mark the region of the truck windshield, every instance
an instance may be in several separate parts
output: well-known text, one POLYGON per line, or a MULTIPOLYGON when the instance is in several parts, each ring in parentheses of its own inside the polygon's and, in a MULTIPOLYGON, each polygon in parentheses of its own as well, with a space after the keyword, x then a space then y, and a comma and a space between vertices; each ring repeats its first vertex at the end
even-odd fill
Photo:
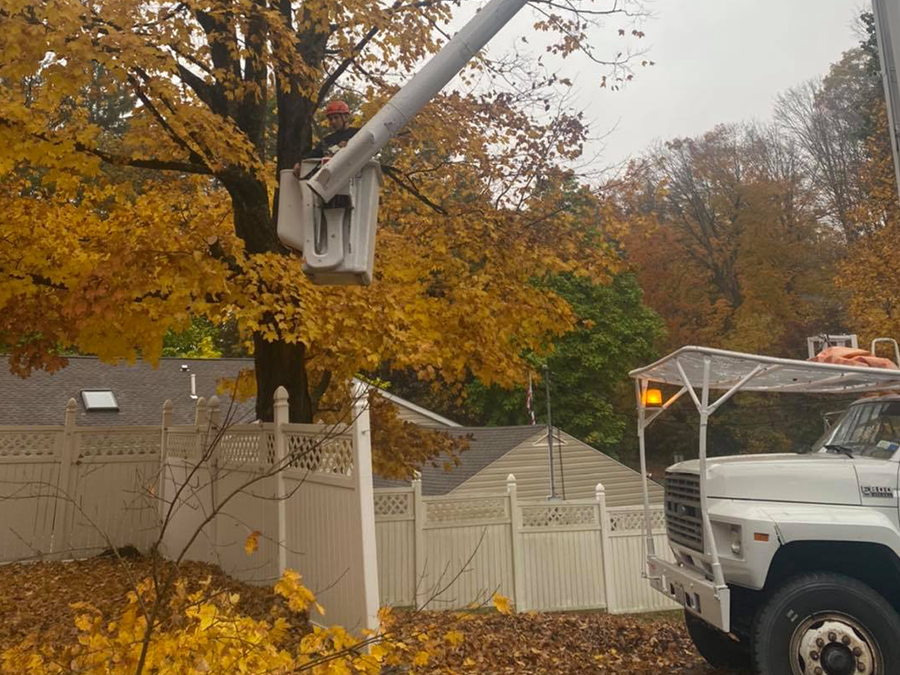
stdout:
POLYGON ((890 458, 900 447, 900 401, 877 401, 853 405, 833 428, 829 429, 812 447, 811 452, 840 452, 846 454, 883 458, 890 458))

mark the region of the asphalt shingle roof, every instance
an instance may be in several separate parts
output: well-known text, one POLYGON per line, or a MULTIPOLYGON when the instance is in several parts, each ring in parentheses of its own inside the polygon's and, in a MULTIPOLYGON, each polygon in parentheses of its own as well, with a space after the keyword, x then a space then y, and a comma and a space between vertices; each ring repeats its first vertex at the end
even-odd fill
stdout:
MULTIPOLYGON (((421 472, 422 493, 427 496, 447 494, 487 466, 527 440, 546 433, 546 428, 542 426, 508 426, 506 427, 456 427, 440 430, 456 437, 471 436, 468 449, 460 455, 460 465, 447 472, 440 466, 424 466, 421 472)), ((385 488, 410 485, 408 481, 389 480, 375 476, 374 481, 374 488, 385 488)))
MULTIPOLYGON (((197 402, 191 398, 191 374, 196 374, 196 394, 207 399, 216 394, 216 384, 220 379, 236 377, 241 370, 253 367, 253 359, 218 359, 161 358, 157 369, 143 360, 131 365, 112 366, 92 357, 69 357, 69 366, 54 373, 37 371, 25 380, 10 373, 8 368, 0 368, 0 425, 60 425, 64 423, 66 403, 74 397, 78 406, 77 425, 149 425, 161 423, 164 401, 173 400, 173 424, 193 423, 197 402), (108 389, 116 396, 119 411, 86 411, 81 396, 81 390, 108 389)), ((231 414, 234 423, 245 423, 254 421, 254 399, 233 406, 231 414)), ((223 420, 232 403, 230 397, 219 395, 223 420)))

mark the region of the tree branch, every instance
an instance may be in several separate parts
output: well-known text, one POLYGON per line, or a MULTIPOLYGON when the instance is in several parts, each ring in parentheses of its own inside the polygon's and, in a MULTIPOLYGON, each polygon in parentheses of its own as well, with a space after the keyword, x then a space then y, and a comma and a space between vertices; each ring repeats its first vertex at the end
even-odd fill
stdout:
POLYGON ((420 201, 438 213, 444 216, 449 216, 448 211, 440 205, 436 204, 423 194, 413 185, 407 182, 402 179, 402 173, 393 167, 385 165, 380 166, 384 174, 390 178, 395 182, 403 189, 414 196, 420 201))
MULTIPOLYGON (((353 62, 355 58, 375 36, 379 29, 376 27, 372 27, 351 50, 351 54, 341 62, 338 66, 325 80, 321 86, 318 93, 315 106, 319 107, 337 80, 347 69, 353 62)), ((399 2, 395 2, 394 7, 398 6, 399 2)))
MULTIPOLYGON (((168 170, 201 175, 213 175, 213 171, 207 166, 203 164, 174 160, 152 159, 139 159, 111 153, 95 148, 90 147, 79 141, 74 141, 73 146, 76 151, 92 155, 111 165, 158 170, 168 170)), ((53 139, 44 134, 31 132, 31 136, 41 141, 58 145, 64 141, 53 139)), ((10 127, 19 126, 14 122, 4 118, 0 118, 0 124, 10 127)))
MULTIPOLYGON (((375 36, 379 31, 379 27, 372 27, 352 48, 350 53, 325 80, 319 90, 316 101, 316 107, 318 107, 339 78, 353 62, 355 58, 375 36)), ((415 9, 432 5, 437 0, 421 0, 406 5, 400 0, 396 0, 387 11, 389 15, 405 9, 415 9)))

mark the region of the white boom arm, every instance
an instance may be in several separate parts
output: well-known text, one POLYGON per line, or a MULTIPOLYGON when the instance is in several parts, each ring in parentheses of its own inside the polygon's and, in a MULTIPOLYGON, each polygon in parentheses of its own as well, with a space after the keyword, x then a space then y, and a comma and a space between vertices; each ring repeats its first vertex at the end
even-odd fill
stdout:
POLYGON ((875 19, 876 33, 883 77, 896 179, 898 184, 898 192, 900 192, 900 81, 897 76, 900 71, 900 23, 900 4, 895 0, 873 0, 873 11, 875 19))
POLYGON ((361 128, 347 144, 321 169, 308 181, 308 186, 326 203, 340 193, 385 144, 405 126, 413 116, 433 98, 493 37, 502 28, 527 4, 527 0, 492 0, 471 19, 407 84, 402 87, 372 119, 361 128))

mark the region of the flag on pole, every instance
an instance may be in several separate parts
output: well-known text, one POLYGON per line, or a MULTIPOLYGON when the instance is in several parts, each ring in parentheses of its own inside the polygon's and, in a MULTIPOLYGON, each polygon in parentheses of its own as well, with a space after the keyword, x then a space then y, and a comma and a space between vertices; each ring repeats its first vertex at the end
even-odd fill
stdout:
POLYGON ((526 399, 525 403, 526 407, 526 411, 531 425, 536 425, 536 420, 532 404, 533 400, 532 377, 529 372, 527 391, 526 389, 526 399))

